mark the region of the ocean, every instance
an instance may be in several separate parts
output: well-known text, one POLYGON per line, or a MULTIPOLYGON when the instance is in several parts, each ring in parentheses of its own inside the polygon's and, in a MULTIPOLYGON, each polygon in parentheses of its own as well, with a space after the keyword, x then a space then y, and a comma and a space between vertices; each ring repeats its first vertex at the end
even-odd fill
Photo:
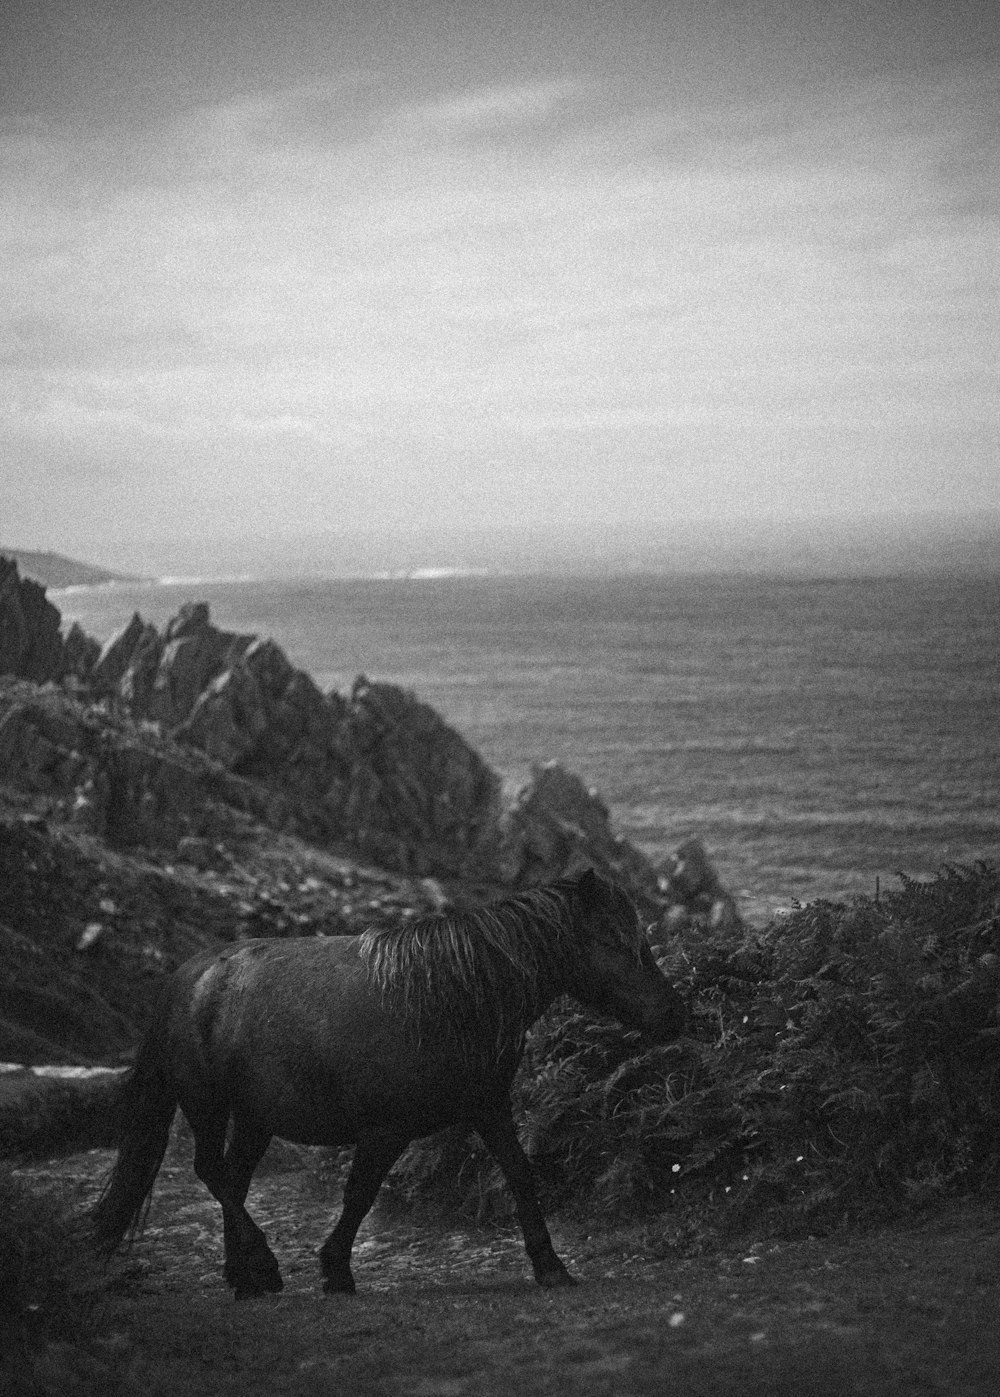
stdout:
POLYGON ((411 688, 459 730, 513 787, 535 764, 556 758, 598 790, 610 807, 616 828, 656 860, 698 835, 747 917, 761 922, 780 908, 820 898, 843 899, 892 885, 897 874, 927 878, 944 864, 1000 859, 1000 577, 825 579, 690 576, 546 577, 422 575, 404 578, 196 581, 126 584, 49 592, 64 617, 104 641, 138 612, 159 626, 188 600, 206 600, 218 626, 271 637, 325 689, 348 690, 358 673, 411 688))

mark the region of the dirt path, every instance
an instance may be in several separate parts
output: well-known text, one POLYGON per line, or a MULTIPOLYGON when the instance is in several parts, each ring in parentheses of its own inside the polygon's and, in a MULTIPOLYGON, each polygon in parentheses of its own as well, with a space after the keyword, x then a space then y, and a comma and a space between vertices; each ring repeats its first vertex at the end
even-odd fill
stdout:
MULTIPOLYGON (((650 1227, 587 1235, 581 1227, 553 1227, 556 1244, 581 1283, 573 1290, 542 1292, 532 1282, 518 1235, 431 1229, 377 1215, 365 1224, 356 1251, 357 1297, 323 1296, 315 1254, 337 1202, 335 1191, 286 1146, 270 1157, 254 1185, 248 1206, 267 1231, 286 1278, 283 1294, 236 1305, 222 1281, 219 1211, 194 1177, 180 1139, 161 1172, 146 1233, 116 1269, 99 1317, 108 1338, 99 1360, 127 1392, 255 1397, 301 1394, 511 1397, 515 1394, 671 1394, 797 1394, 994 1394, 1000 1390, 1000 1211, 983 1203, 965 1204, 919 1224, 864 1236, 736 1246, 697 1259, 660 1254, 650 1227)), ((26 1174, 62 1180, 87 1199, 112 1156, 100 1150, 25 1169, 26 1174)), ((81 1390, 80 1356, 55 1349, 41 1375, 53 1394, 81 1390)))

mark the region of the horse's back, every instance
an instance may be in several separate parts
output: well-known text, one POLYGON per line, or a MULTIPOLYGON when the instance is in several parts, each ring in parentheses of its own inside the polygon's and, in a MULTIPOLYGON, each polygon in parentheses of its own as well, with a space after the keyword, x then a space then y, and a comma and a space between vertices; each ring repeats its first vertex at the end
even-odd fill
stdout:
POLYGON ((194 1030, 204 1051, 210 1054, 220 1046, 275 1036, 283 1025, 294 1024, 296 1039, 312 1028, 317 1032, 329 1031, 332 1021, 342 1018, 347 1007, 370 1018, 377 1010, 377 996, 368 990, 363 966, 358 956, 358 937, 246 940, 215 953, 204 953, 192 958, 176 971, 171 991, 171 1015, 175 1031, 194 1030))

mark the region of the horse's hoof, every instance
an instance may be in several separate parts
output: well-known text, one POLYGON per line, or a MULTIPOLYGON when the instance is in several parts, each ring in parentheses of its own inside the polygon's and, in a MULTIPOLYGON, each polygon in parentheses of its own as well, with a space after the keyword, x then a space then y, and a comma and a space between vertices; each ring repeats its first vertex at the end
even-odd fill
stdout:
POLYGON ((251 1263, 246 1269, 233 1268, 232 1272, 227 1268, 225 1275, 226 1282, 234 1289, 236 1300, 242 1300, 282 1291, 284 1284, 277 1261, 272 1255, 260 1258, 256 1264, 251 1263))
POLYGON ((329 1275, 325 1278, 323 1289, 325 1293, 330 1294, 337 1293, 351 1295, 356 1294, 356 1287, 352 1274, 348 1273, 335 1276, 329 1275))
POLYGON ((536 1280, 539 1286, 550 1289, 575 1286, 578 1281, 561 1265, 559 1270, 552 1269, 536 1274, 536 1280))

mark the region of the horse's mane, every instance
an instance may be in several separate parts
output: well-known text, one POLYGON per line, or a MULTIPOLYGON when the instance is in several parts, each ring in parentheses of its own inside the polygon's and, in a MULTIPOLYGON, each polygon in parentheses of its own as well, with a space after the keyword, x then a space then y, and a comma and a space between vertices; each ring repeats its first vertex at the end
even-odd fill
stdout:
POLYGON ((361 938, 360 951, 371 981, 387 1006, 412 1023, 419 1038, 451 1036, 492 1055, 520 1041, 546 1002, 570 981, 582 949, 574 930, 577 898, 582 895, 592 904, 593 898, 616 914, 622 946, 640 956, 640 939, 632 932, 634 908, 625 891, 591 873, 526 890, 475 910, 428 915, 393 929, 367 931, 361 938))
POLYGON ((574 954, 572 905, 576 880, 566 880, 545 887, 533 888, 475 910, 428 915, 396 928, 364 932, 359 947, 370 977, 385 1002, 413 1021, 421 1035, 429 1028, 453 1026, 498 1044, 508 1030, 518 1033, 528 1028, 540 990, 556 976, 564 976, 574 954))

